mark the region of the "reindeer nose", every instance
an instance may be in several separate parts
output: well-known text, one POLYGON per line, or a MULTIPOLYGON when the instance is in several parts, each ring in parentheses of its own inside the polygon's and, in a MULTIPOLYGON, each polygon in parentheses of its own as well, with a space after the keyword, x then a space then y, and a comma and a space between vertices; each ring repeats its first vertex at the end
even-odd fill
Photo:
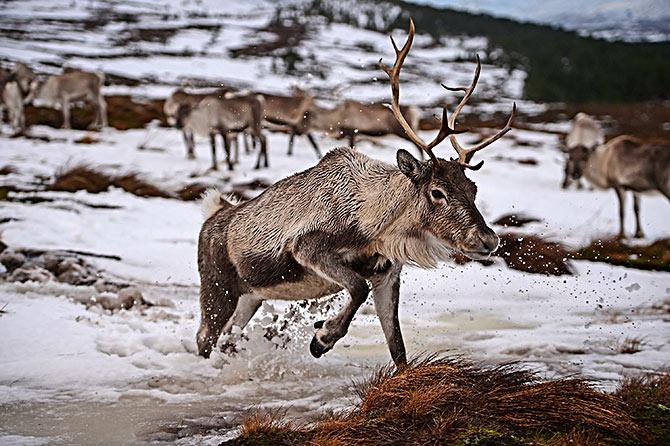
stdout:
POLYGON ((491 253, 497 249, 499 243, 499 239, 497 235, 493 231, 489 229, 488 231, 484 233, 479 236, 480 240, 482 243, 483 247, 491 253))

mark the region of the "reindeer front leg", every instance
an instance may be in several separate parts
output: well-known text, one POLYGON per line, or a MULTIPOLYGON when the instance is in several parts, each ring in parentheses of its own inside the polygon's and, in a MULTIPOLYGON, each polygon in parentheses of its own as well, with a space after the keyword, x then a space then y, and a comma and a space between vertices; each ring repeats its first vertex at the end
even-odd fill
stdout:
POLYGON ((375 275, 370 278, 372 285, 372 292, 376 311, 382 327, 392 359, 397 367, 401 367, 406 365, 406 351, 400 327, 398 314, 400 282, 401 264, 393 264, 389 270, 375 275))
POLYGON ((370 289, 365 279, 347 266, 341 257, 329 248, 332 243, 332 235, 319 232, 314 232, 301 237, 294 250, 294 256, 298 263, 326 279, 338 284, 348 291, 349 298, 340 311, 333 318, 315 324, 316 331, 310 345, 310 351, 313 356, 318 358, 333 348, 334 344, 340 339, 345 336, 352 320, 357 311, 367 298, 370 289))

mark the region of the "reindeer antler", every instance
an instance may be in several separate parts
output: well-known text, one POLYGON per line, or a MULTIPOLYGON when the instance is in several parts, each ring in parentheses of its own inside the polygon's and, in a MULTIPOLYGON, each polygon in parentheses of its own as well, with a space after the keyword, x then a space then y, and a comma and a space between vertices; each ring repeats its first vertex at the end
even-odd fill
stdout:
MULTIPOLYGON (((453 147, 456 151, 458 155, 458 160, 460 164, 471 169, 477 170, 483 166, 483 160, 473 166, 469 164, 474 153, 484 148, 500 138, 512 129, 511 125, 516 113, 516 104, 514 101, 512 111, 504 127, 494 135, 477 145, 469 149, 464 149, 458 142, 457 138, 453 135, 450 136, 450 141, 453 147)), ((476 61, 477 65, 475 71, 472 82, 469 87, 449 87, 443 84, 442 87, 450 91, 463 91, 465 94, 459 103, 449 119, 449 125, 453 127, 460 112, 471 96, 478 82, 481 71, 481 62, 479 56, 476 54, 476 61)))
POLYGON ((414 22, 411 18, 408 38, 400 50, 391 35, 391 41, 396 54, 396 61, 391 69, 382 63, 381 57, 379 63, 380 68, 386 72, 389 77, 392 91, 392 103, 390 107, 397 120, 411 141, 421 150, 427 153, 433 161, 438 161, 431 150, 448 136, 456 133, 460 133, 449 127, 447 117, 447 113, 446 106, 443 110, 443 116, 440 130, 436 136, 430 143, 426 143, 421 139, 407 122, 402 113, 399 102, 399 79, 400 71, 411 47, 413 41, 415 30, 414 22))
POLYGON ((404 61, 408 54, 412 44, 415 32, 414 21, 410 17, 410 23, 408 37, 402 48, 398 48, 392 36, 391 41, 396 54, 396 60, 392 68, 388 68, 380 59, 379 64, 381 69, 385 71, 389 77, 392 91, 392 101, 390 107, 401 126, 412 142, 420 149, 427 153, 433 161, 438 160, 431 150, 448 136, 452 145, 458 154, 458 161, 463 167, 476 170, 482 167, 483 161, 473 166, 469 164, 474 153, 491 144, 511 130, 511 124, 516 114, 516 104, 514 103, 512 112, 505 126, 496 134, 479 144, 469 149, 465 149, 457 142, 456 135, 467 130, 458 131, 454 129, 457 117, 460 112, 471 96, 478 81, 481 70, 481 64, 478 54, 476 58, 477 64, 472 82, 469 87, 448 87, 441 83, 444 88, 450 91, 462 91, 466 93, 457 106, 451 118, 447 119, 447 108, 443 108, 441 127, 435 138, 429 143, 425 143, 408 124, 401 111, 399 101, 399 74, 404 61))

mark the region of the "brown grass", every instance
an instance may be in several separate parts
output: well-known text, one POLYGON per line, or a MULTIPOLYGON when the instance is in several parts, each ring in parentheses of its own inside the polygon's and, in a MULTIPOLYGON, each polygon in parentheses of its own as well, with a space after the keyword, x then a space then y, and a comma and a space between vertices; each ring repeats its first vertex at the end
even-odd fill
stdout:
POLYGON ((620 240, 613 238, 609 239, 600 239, 592 241, 590 245, 570 253, 572 258, 586 260, 602 262, 617 265, 649 270, 670 271, 670 238, 656 240, 652 243, 648 245, 641 245, 631 246, 620 240))
POLYGON ((242 445, 263 444, 294 445, 517 445, 569 445, 652 444, 649 431, 627 413, 626 399, 622 395, 643 391, 631 388, 614 396, 595 390, 584 381, 576 378, 541 380, 537 376, 514 365, 480 366, 461 359, 447 358, 427 358, 413 361, 408 367, 399 371, 390 365, 381 369, 366 383, 358 387, 359 404, 345 412, 322 419, 311 425, 294 425, 276 416, 257 415, 246 420, 239 438, 231 443, 242 445))
POLYGON ((530 223, 541 222, 542 220, 538 218, 522 214, 513 214, 506 214, 500 217, 492 223, 504 227, 521 227, 526 225, 530 223))
POLYGON ((559 243, 546 241, 537 236, 517 233, 505 233, 500 235, 500 246, 494 255, 502 258, 510 268, 521 271, 531 273, 551 275, 569 275, 574 274, 569 263, 569 253, 559 243))
POLYGON ((12 174, 17 173, 17 171, 15 167, 10 165, 5 165, 1 167, 0 168, 0 175, 8 175, 12 174))
POLYGON ((174 196, 169 192, 161 189, 145 181, 136 173, 131 173, 119 176, 112 176, 85 164, 81 164, 73 167, 60 169, 57 173, 50 189, 55 191, 74 192, 81 190, 85 190, 90 193, 98 193, 106 191, 112 186, 121 188, 126 191, 135 195, 143 197, 154 197, 171 198, 174 196))
MULTIPOLYGON (((162 110, 164 100, 154 100, 140 101, 126 95, 105 96, 107 107, 109 125, 117 129, 124 130, 143 127, 153 120, 159 120, 163 126, 167 125, 162 110)), ((57 128, 61 127, 63 123, 62 114, 59 110, 43 107, 26 106, 25 111, 27 126, 40 125, 45 125, 57 128)), ((93 124, 95 116, 94 106, 88 105, 73 107, 71 114, 72 128, 76 129, 85 130, 93 124)))

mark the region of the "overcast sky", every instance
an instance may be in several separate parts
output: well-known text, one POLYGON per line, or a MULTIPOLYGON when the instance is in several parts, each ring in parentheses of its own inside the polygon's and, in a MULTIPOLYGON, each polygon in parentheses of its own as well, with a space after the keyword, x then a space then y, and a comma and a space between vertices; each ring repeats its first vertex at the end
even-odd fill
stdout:
POLYGON ((609 0, 551 0, 537 1, 515 0, 408 0, 417 3, 423 3, 477 12, 485 12, 497 16, 508 17, 528 21, 552 22, 558 17, 566 15, 582 18, 604 15, 612 21, 623 20, 628 17, 640 19, 657 18, 670 16, 670 0, 621 0, 617 1, 609 0))

